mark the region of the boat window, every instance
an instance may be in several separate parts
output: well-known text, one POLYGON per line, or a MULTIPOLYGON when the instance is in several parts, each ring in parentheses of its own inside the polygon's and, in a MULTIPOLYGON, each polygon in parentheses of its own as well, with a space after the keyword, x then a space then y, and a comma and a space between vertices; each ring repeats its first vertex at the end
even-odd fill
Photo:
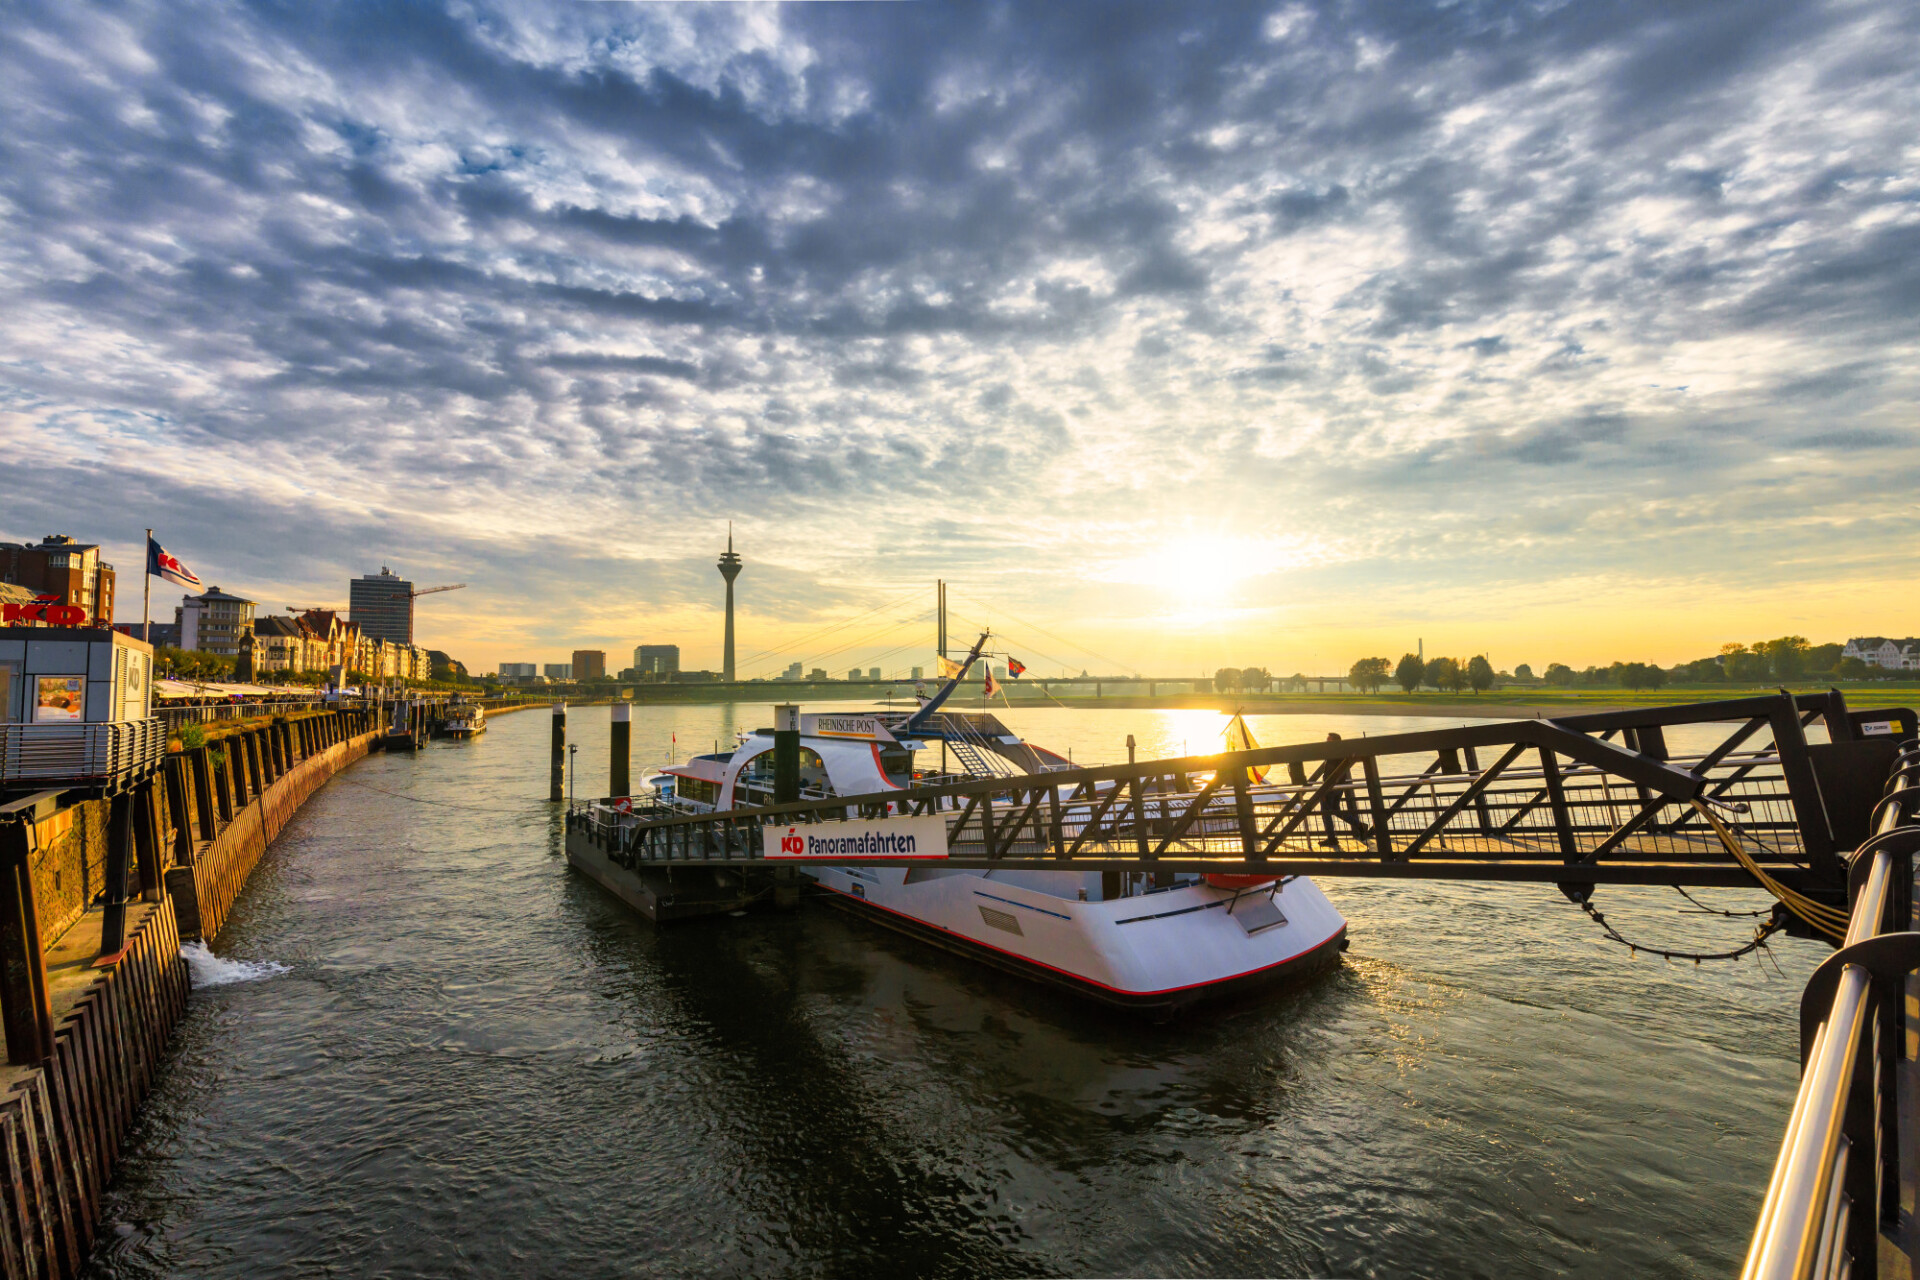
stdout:
POLYGON ((818 795, 832 795, 833 791, 824 761, 816 751, 803 746, 800 751, 800 785, 803 796, 811 792, 818 795))
POLYGON ((913 765, 913 753, 897 746, 882 745, 878 753, 882 769, 889 781, 898 786, 906 786, 911 784, 913 765))
POLYGON ((679 797, 711 805, 718 804, 719 792, 718 785, 710 781, 682 776, 677 779, 676 793, 679 797))

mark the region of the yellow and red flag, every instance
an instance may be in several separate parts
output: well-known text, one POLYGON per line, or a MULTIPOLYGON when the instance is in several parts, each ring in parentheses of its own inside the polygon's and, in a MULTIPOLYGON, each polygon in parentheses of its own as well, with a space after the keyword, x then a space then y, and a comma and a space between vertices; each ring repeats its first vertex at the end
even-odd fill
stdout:
MULTIPOLYGON (((1259 749, 1259 745, 1253 736, 1241 713, 1236 713, 1230 721, 1225 730, 1226 749, 1230 751, 1247 751, 1259 749)), ((1251 766, 1247 771, 1250 782, 1258 784, 1264 781, 1267 769, 1251 766)))

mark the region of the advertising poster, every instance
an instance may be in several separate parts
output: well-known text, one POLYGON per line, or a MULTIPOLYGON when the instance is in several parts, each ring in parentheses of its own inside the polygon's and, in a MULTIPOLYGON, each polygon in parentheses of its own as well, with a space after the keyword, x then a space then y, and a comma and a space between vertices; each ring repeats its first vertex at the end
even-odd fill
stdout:
POLYGON ((35 716, 35 723, 64 722, 79 722, 84 719, 85 681, 84 676, 38 676, 37 680, 38 694, 35 716))

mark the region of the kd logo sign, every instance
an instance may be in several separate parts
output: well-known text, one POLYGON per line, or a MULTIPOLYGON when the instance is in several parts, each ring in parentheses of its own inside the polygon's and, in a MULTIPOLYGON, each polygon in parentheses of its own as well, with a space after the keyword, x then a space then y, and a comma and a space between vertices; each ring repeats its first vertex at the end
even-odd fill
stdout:
POLYGON ((783 854, 794 855, 800 855, 804 853, 805 847, 805 838, 790 828, 788 834, 781 839, 780 850, 783 854))

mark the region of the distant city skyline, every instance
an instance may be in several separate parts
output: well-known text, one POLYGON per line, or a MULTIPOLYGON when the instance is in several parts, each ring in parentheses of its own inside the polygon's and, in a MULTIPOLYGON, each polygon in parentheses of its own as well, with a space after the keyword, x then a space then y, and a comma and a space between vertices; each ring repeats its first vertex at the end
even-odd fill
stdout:
POLYGON ((414 638, 479 669, 655 641, 680 646, 687 669, 722 669, 724 618, 713 558, 731 517, 749 559, 736 614, 740 674, 909 662, 902 635, 836 653, 806 637, 864 614, 898 622, 931 608, 935 578, 955 583, 955 631, 991 623, 1051 668, 1340 670, 1359 655, 1487 652, 1497 665, 1692 660, 1734 640, 1920 633, 1920 604, 1901 591, 1920 517, 1910 493, 1920 470, 1920 163, 1909 139, 1920 102, 1911 6, 1876 0, 1845 6, 1003 6, 497 6, 352 10, 208 4, 185 23, 170 6, 135 0, 113 12, 28 5, 0 48, 8 270, 0 275, 0 433, 12 479, 2 539, 71 533, 120 568, 114 618, 133 621, 144 526, 205 579, 268 602, 328 599, 382 563, 414 583, 469 583, 417 609, 414 638))

